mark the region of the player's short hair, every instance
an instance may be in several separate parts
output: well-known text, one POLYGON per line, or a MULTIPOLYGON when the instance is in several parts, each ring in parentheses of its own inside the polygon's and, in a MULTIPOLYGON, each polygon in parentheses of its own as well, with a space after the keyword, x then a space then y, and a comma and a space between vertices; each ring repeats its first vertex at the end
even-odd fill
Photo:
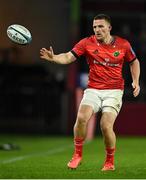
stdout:
POLYGON ((106 20, 111 26, 111 20, 110 16, 109 16, 105 14, 99 14, 95 16, 94 19, 95 20, 102 19, 106 20))

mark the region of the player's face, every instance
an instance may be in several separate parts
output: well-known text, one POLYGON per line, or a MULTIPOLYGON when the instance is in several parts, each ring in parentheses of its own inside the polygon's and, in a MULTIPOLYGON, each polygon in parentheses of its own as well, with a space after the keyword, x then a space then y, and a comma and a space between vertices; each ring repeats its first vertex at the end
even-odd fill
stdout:
POLYGON ((106 20, 102 19, 97 19, 99 20, 94 20, 93 23, 93 28, 95 35, 97 39, 97 40, 102 41, 104 42, 108 37, 109 35, 110 37, 111 26, 106 20))

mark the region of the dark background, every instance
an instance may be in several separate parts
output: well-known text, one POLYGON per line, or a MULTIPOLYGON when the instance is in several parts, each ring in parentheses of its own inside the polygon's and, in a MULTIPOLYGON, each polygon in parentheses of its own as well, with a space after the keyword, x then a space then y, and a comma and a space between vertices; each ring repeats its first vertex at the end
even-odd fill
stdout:
MULTIPOLYGON (((136 53, 141 65, 141 79, 140 77, 141 93, 136 99, 132 95, 131 79, 128 65, 126 64, 123 70, 123 75, 125 79, 125 90, 123 107, 116 122, 115 129, 120 135, 146 135, 146 130, 145 126, 146 122, 146 52, 146 1, 144 0, 65 0, 37 0, 39 1, 31 0, 28 1, 24 0, 0 0, 1 4, 0 9, 0 94, 0 133, 19 133, 60 134, 71 135, 76 116, 77 106, 76 104, 78 99, 76 97, 77 88, 81 89, 85 88, 85 83, 88 71, 88 67, 84 58, 80 58, 76 63, 69 65, 59 65, 53 64, 43 61, 39 58, 39 48, 53 46, 55 53, 67 52, 72 48, 74 44, 82 38, 93 34, 92 27, 92 20, 96 14, 103 13, 110 15, 112 19, 112 33, 123 37, 129 40, 136 53), (33 40, 28 46, 22 46, 15 44, 9 40, 6 34, 7 27, 12 24, 20 24, 25 26, 31 31, 33 40)), ((96 133, 100 133, 98 122, 96 133)))

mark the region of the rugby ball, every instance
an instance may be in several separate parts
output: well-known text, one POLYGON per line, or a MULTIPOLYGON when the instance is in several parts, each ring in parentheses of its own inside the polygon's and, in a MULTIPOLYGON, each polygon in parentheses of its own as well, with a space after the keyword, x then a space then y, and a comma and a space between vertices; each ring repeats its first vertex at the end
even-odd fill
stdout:
POLYGON ((7 29, 7 34, 10 39, 14 42, 18 44, 23 45, 29 44, 32 40, 32 36, 29 30, 25 27, 21 25, 17 24, 12 24, 14 25, 10 25, 7 29))

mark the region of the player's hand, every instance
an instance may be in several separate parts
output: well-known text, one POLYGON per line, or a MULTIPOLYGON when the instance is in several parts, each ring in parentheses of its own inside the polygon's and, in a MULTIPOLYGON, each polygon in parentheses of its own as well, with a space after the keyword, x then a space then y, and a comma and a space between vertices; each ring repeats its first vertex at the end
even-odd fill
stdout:
POLYGON ((54 52, 53 51, 53 47, 52 49, 51 45, 49 49, 43 48, 40 50, 40 58, 50 61, 53 61, 54 52))
POLYGON ((133 90, 134 88, 133 92, 133 96, 136 97, 138 96, 140 92, 140 88, 139 84, 138 84, 134 82, 132 84, 133 90))

